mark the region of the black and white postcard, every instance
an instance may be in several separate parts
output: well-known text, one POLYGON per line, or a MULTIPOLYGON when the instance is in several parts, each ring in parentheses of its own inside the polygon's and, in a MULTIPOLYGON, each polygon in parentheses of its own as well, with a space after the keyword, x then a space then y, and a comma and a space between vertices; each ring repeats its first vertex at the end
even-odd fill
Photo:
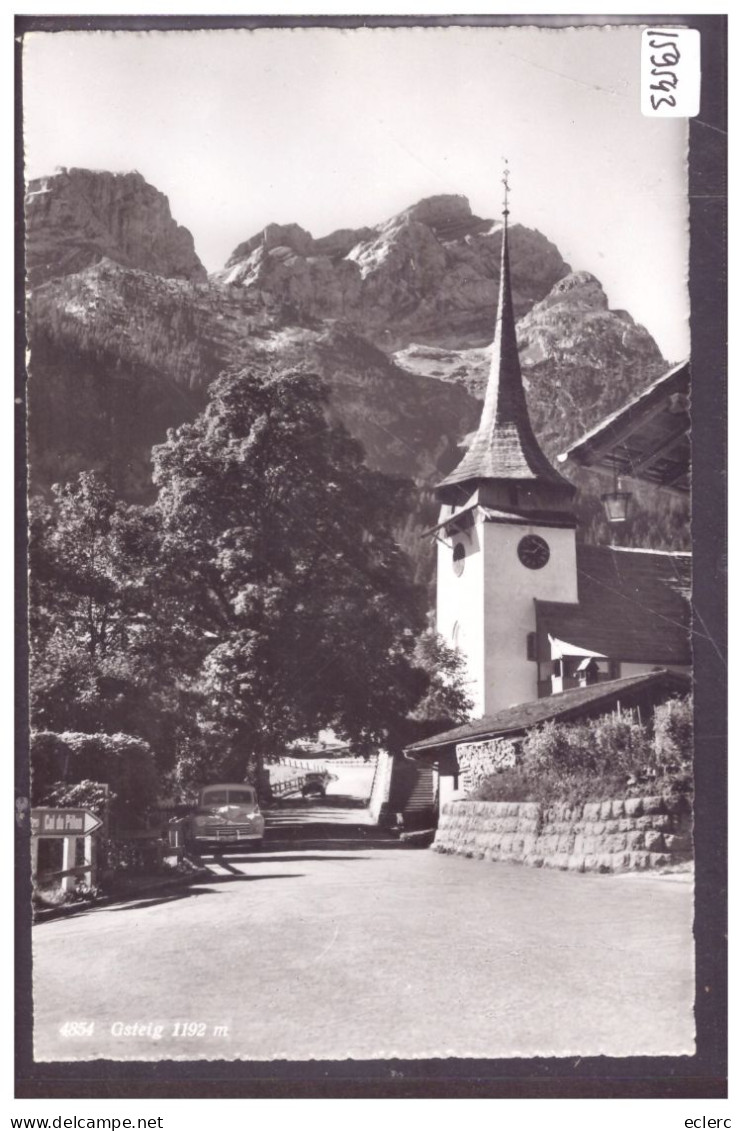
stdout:
POLYGON ((19 18, 19 411, 20 607, 29 610, 18 679, 19 1095, 212 1095, 217 1080, 234 1095, 332 1093, 364 1066, 355 1096, 385 1082, 390 1094, 724 1096, 724 496, 724 17, 501 18, 19 18))

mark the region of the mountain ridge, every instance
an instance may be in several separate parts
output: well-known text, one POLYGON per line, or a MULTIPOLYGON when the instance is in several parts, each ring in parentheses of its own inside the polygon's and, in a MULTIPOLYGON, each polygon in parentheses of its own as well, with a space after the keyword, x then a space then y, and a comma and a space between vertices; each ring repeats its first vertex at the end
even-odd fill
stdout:
MULTIPOLYGON (((476 427, 488 368, 499 281, 501 224, 475 216, 464 196, 430 197, 369 228, 341 229, 316 239, 298 224, 271 225, 237 245, 224 268, 208 276, 196 254, 192 237, 170 215, 167 199, 139 175, 72 170, 33 189, 27 206, 28 332, 30 347, 30 458, 32 488, 42 489, 91 465, 106 470, 125 497, 144 500, 151 495, 150 450, 171 428, 192 417, 205 405, 209 383, 224 367, 304 367, 328 385, 330 415, 363 443, 371 466, 413 479, 420 487, 420 507, 409 528, 418 530, 435 518, 430 488, 459 461, 463 440, 476 427), (84 199, 72 199, 82 185, 84 199)), ((553 455, 662 371, 666 364, 651 336, 624 311, 611 311, 599 280, 586 272, 574 271, 542 234, 513 224, 510 237, 520 356, 533 426, 547 455, 553 455)))

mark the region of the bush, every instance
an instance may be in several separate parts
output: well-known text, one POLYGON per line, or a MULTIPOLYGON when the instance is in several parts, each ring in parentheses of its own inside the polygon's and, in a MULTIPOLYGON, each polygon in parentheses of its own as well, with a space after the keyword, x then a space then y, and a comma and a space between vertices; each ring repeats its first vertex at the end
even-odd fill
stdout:
POLYGON ((126 839, 104 840, 102 846, 102 856, 104 867, 115 875, 128 874, 143 874, 150 875, 163 870, 162 858, 155 838, 147 839, 126 839))
POLYGON ((588 723, 564 724, 550 721, 528 733, 522 745, 522 765, 528 771, 560 770, 567 775, 584 772, 630 773, 651 761, 652 753, 650 742, 644 727, 629 714, 610 714, 588 723))
POLYGON ((592 770, 573 768, 568 771, 544 765, 538 772, 521 767, 503 770, 486 778, 473 795, 473 799, 490 801, 537 802, 545 806, 563 802, 577 808, 589 801, 600 800, 626 794, 626 775, 619 772, 596 775, 592 770))
POLYGON ((645 727, 629 712, 606 715, 589 722, 567 724, 550 721, 529 732, 522 744, 519 766, 488 775, 472 795, 474 799, 494 801, 533 801, 548 805, 560 802, 575 806, 609 798, 660 794, 674 797, 692 794, 693 785, 689 759, 692 748, 692 710, 690 698, 669 700, 655 709, 652 729, 645 727))
POLYGON ((110 816, 113 824, 127 831, 145 826, 147 812, 157 799, 158 785, 154 759, 149 745, 141 739, 125 734, 33 732, 31 739, 32 795, 34 805, 85 805, 83 799, 74 802, 70 799, 90 796, 100 805, 105 794, 105 785, 109 788, 110 816))
POLYGON ((116 794, 109 790, 105 783, 90 780, 86 780, 70 785, 60 782, 50 789, 44 803, 52 807, 65 808, 84 808, 88 809, 101 819, 106 815, 106 806, 116 801, 116 794))
POLYGON ((656 708, 654 714, 654 738, 653 742, 655 757, 659 764, 681 766, 691 762, 693 750, 693 717, 691 696, 671 699, 656 708))

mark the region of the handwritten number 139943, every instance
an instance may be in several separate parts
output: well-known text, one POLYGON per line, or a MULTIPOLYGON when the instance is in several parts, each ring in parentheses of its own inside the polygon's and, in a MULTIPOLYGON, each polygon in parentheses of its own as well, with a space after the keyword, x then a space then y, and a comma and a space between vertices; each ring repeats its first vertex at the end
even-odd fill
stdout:
POLYGON ((651 77, 660 80, 650 84, 649 90, 663 92, 659 94, 651 93, 650 98, 652 107, 655 111, 663 104, 673 107, 677 106, 674 94, 668 93, 677 87, 678 79, 675 69, 680 61, 680 51, 676 41, 677 33, 667 31, 657 32, 649 31, 649 45, 653 53, 649 59, 651 67, 650 73, 651 77), (663 52, 659 57, 653 52, 663 52))

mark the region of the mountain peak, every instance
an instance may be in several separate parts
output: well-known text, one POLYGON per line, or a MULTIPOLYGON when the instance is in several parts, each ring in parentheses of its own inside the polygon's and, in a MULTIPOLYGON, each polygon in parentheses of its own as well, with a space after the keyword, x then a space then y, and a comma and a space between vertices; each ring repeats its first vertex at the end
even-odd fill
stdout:
MULTIPOLYGON (((465 195, 443 194, 422 199, 373 228, 343 229, 316 240, 298 224, 270 225, 235 249, 224 268, 210 276, 214 283, 251 291, 295 319, 341 319, 386 351, 406 348, 411 342, 458 348, 483 345, 492 338, 498 294, 498 269, 502 240, 502 223, 474 215, 465 195)), ((542 234, 514 224, 511 229, 513 296, 516 315, 522 315, 546 295, 570 269, 557 250, 542 234)))
POLYGON ((25 200, 27 272, 30 286, 35 286, 57 277, 78 272, 106 258, 126 267, 142 269, 155 274, 197 282, 206 281, 206 270, 196 255, 192 235, 172 218, 167 197, 147 182, 139 171, 116 173, 80 168, 60 168, 54 174, 29 181, 25 200))

